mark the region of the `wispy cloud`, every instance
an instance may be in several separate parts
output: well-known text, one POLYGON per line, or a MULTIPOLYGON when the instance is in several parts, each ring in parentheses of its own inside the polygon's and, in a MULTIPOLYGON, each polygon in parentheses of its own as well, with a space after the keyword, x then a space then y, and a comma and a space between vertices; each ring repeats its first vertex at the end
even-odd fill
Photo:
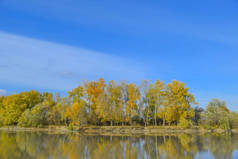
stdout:
MULTIPOLYGON (((23 10, 24 12, 28 12, 34 15, 65 21, 76 24, 90 25, 97 26, 97 28, 101 28, 118 32, 118 28, 124 32, 136 33, 136 35, 140 34, 148 35, 155 34, 159 32, 166 32, 174 34, 183 35, 199 39, 213 41, 226 44, 238 45, 238 34, 237 30, 238 24, 236 21, 236 17, 232 17, 232 13, 236 11, 238 9, 231 6, 235 5, 230 2, 223 3, 234 10, 231 14, 226 14, 226 17, 216 16, 218 13, 223 12, 222 8, 226 8, 221 5, 219 6, 221 10, 217 13, 211 13, 202 5, 200 9, 204 10, 209 16, 205 15, 198 17, 195 12, 186 12, 184 13, 177 10, 170 9, 170 5, 164 6, 163 7, 158 4, 151 5, 150 3, 145 3, 139 2, 135 3, 127 1, 90 1, 90 2, 74 0, 69 1, 63 0, 62 1, 54 0, 49 1, 47 0, 36 1, 28 0, 3 0, 3 6, 19 10, 23 10), (195 14, 192 17, 191 14, 195 14), (234 18, 232 22, 232 18, 234 18)), ((192 7, 191 3, 184 1, 189 7, 192 7)), ((207 5, 207 1, 203 1, 202 4, 207 5)), ((214 3, 210 2, 210 4, 216 4, 215 0, 214 3)))
POLYGON ((103 76, 106 80, 112 79, 119 80, 126 80, 133 81, 145 78, 146 68, 143 64, 130 59, 126 59, 116 56, 110 55, 103 53, 75 47, 43 41, 1 32, 0 33, 0 62, 2 66, 6 65, 11 67, 0 67, 1 76, 0 77, 0 82, 24 85, 42 88, 65 90, 71 89, 71 88, 76 86, 80 81, 87 79, 96 79, 103 76))

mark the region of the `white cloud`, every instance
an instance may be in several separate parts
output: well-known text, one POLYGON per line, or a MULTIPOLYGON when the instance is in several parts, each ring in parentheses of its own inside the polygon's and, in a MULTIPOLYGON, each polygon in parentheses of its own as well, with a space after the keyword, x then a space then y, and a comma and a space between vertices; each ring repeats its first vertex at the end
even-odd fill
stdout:
POLYGON ((67 90, 76 86, 81 81, 87 79, 96 79, 103 76, 106 80, 116 79, 114 80, 140 80, 145 78, 145 66, 139 62, 128 59, 126 59, 116 56, 103 53, 75 47, 59 44, 14 35, 2 32, 0 32, 0 64, 8 67, 0 67, 1 76, 0 77, 0 82, 5 82, 12 84, 18 84, 35 87, 51 89, 67 90))
POLYGON ((0 96, 5 95, 7 95, 7 91, 3 89, 0 89, 0 96))

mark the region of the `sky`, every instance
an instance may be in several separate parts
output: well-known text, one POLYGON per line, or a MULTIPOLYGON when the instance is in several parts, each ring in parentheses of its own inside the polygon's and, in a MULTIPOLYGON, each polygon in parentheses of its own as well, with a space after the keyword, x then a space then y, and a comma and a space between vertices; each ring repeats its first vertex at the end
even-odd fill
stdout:
POLYGON ((238 19, 238 0, 201 0, 197 1, 185 0, 100 0, 89 0, 85 1, 79 0, 0 0, 0 95, 8 95, 16 92, 32 90, 59 92, 63 94, 85 80, 96 80, 102 76, 105 80, 125 81, 138 83, 142 80, 150 80, 154 82, 157 78, 168 83, 175 79, 186 83, 189 88, 190 92, 194 94, 199 106, 205 107, 211 99, 218 98, 227 102, 227 107, 238 112, 238 19))

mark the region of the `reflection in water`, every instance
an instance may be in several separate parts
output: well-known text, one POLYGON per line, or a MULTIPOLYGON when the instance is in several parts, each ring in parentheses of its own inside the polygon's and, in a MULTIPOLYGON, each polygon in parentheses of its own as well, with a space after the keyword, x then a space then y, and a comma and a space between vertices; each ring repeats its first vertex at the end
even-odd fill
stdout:
MULTIPOLYGON (((232 158, 233 151, 238 149, 238 140, 237 142, 238 135, 208 135, 198 136, 189 134, 157 136, 142 136, 138 137, 134 136, 133 137, 121 136, 83 136, 71 134, 51 134, 36 132, 8 132, 0 131, 0 158, 3 159, 73 159, 137 159, 145 159, 149 158, 156 159, 189 159, 198 158, 199 154, 212 154, 211 158, 221 159, 225 158, 228 159, 232 158)), ((206 158, 210 158, 207 155, 206 158)))

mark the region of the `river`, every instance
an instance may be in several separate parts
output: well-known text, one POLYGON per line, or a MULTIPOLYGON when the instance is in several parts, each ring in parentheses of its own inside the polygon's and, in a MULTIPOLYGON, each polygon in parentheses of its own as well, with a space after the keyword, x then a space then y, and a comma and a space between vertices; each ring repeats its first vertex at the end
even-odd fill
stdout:
POLYGON ((0 159, 151 159, 226 159, 238 159, 238 134, 205 134, 201 135, 195 134, 167 134, 156 136, 105 136, 91 135, 69 134, 71 133, 62 134, 51 132, 24 132, 0 131, 0 159))

